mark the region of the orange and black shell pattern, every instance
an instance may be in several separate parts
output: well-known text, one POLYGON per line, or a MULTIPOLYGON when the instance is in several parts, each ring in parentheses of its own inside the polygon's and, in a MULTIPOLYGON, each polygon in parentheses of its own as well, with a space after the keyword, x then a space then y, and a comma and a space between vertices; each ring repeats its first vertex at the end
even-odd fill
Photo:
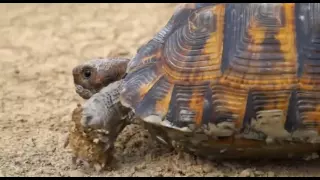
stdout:
POLYGON ((320 3, 275 3, 221 4, 191 3, 179 5, 171 18, 162 30, 157 33, 151 40, 139 49, 136 55, 129 63, 121 94, 121 102, 126 106, 132 108, 136 115, 150 126, 150 131, 154 131, 158 139, 166 143, 200 155, 211 156, 237 157, 258 155, 267 152, 272 155, 282 157, 301 152, 317 151, 320 147, 320 18, 320 3))

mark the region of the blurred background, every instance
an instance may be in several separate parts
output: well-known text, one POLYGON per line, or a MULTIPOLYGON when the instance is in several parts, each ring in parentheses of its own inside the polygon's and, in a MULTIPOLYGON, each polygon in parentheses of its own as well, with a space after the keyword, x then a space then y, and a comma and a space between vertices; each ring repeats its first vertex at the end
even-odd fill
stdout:
POLYGON ((82 99, 75 93, 71 71, 74 66, 95 57, 112 56, 119 56, 132 57, 141 44, 145 43, 166 24, 172 14, 176 4, 155 3, 151 4, 131 4, 127 3, 99 4, 9 4, 1 3, 0 8, 0 136, 0 176, 315 176, 319 175, 319 163, 300 162, 296 164, 289 162, 266 164, 262 162, 255 163, 247 162, 209 162, 186 155, 184 159, 178 159, 175 153, 168 150, 151 141, 149 135, 141 127, 132 125, 126 128, 119 138, 116 145, 117 156, 120 166, 118 170, 97 174, 92 172, 87 173, 71 165, 71 154, 69 149, 64 149, 63 144, 66 137, 71 113, 78 102, 83 103, 82 99))

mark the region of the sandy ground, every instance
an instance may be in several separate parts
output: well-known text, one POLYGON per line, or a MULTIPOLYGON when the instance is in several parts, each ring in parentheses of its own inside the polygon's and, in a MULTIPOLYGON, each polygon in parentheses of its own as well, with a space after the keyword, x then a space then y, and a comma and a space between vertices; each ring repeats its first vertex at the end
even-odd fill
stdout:
POLYGON ((93 57, 104 56, 111 54, 119 54, 129 57, 133 55, 138 47, 150 39, 166 22, 172 14, 175 4, 0 4, 0 10, 1 14, 0 19, 0 126, 0 176, 316 176, 320 175, 319 161, 284 161, 262 162, 236 161, 210 162, 188 155, 181 159, 173 152, 151 141, 148 133, 138 126, 128 126, 120 136, 116 144, 117 156, 119 164, 119 169, 113 171, 100 173, 86 172, 79 168, 72 166, 70 149, 62 147, 66 136, 72 110, 78 102, 83 103, 82 99, 76 95, 73 86, 71 70, 74 66, 93 57))

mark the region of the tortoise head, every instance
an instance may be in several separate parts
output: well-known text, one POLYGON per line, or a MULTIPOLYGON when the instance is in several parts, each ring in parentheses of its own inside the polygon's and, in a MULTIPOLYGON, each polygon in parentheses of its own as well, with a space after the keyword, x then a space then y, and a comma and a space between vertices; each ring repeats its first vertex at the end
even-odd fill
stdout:
POLYGON ((73 74, 73 78, 76 91, 81 97, 85 99, 89 99, 92 95, 100 91, 104 87, 108 86, 111 83, 120 80, 125 73, 129 59, 123 58, 103 58, 90 60, 73 68, 72 72, 73 74))

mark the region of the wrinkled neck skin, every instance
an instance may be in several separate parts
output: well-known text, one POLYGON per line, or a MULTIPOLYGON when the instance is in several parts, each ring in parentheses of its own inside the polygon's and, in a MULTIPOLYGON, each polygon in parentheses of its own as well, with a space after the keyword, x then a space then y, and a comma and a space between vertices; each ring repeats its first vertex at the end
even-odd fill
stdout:
POLYGON ((134 115, 131 109, 123 106, 120 101, 120 95, 122 80, 114 82, 103 88, 89 99, 85 103, 83 107, 82 117, 81 121, 81 125, 86 129, 90 129, 99 132, 99 140, 106 144, 106 150, 112 147, 116 139, 126 125, 130 124, 134 120, 134 115))

